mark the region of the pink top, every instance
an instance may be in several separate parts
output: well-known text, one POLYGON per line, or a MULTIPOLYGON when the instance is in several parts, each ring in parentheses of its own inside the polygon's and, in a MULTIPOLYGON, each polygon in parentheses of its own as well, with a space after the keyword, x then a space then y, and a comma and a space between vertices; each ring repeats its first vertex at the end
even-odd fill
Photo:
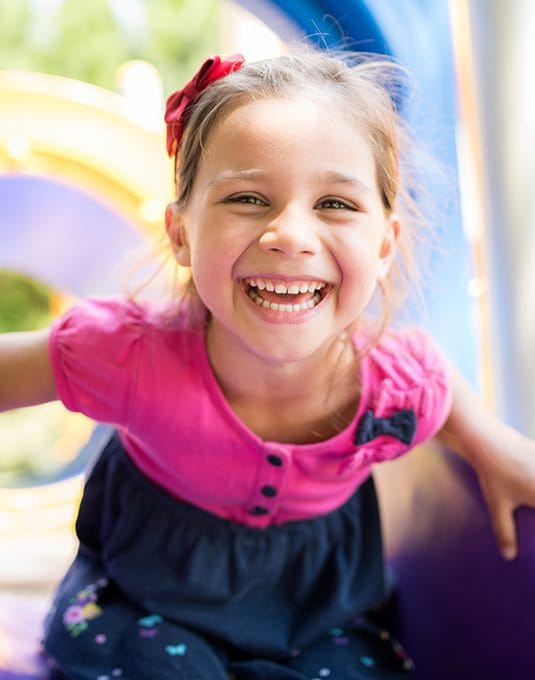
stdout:
POLYGON ((214 377, 207 354, 202 319, 188 326, 185 312, 172 324, 132 302, 114 298, 82 301, 55 322, 52 329, 50 352, 59 397, 68 409, 84 413, 91 418, 116 425, 127 453, 146 476, 177 498, 233 521, 259 527, 326 514, 344 503, 370 474, 371 464, 395 458, 440 430, 451 408, 451 388, 445 361, 424 332, 417 330, 389 332, 361 362, 362 393, 357 412, 348 427, 330 439, 316 443, 297 445, 259 439, 232 411, 214 377), (416 417, 416 427, 411 443, 405 443, 393 434, 373 433, 374 438, 360 445, 355 443, 361 419, 384 418, 410 408, 416 417))

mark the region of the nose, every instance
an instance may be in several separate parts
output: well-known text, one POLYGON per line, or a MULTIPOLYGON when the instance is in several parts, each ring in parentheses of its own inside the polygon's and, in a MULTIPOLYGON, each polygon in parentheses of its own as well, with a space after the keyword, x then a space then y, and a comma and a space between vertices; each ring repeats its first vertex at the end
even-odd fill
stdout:
POLYGON ((277 252, 289 256, 294 256, 302 254, 309 255, 317 254, 321 248, 321 243, 315 227, 313 217, 305 214, 304 211, 288 209, 277 214, 266 227, 259 240, 260 247, 265 251, 277 252))

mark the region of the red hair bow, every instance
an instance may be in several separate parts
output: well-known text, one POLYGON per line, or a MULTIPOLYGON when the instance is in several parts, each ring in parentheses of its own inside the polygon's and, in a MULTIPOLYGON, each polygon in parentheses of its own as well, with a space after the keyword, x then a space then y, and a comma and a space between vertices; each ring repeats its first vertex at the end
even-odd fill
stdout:
POLYGON ((244 62, 244 57, 240 54, 236 54, 223 61, 218 55, 206 60, 192 79, 181 89, 170 95, 167 101, 164 119, 167 125, 167 150, 170 157, 175 156, 191 110, 190 106, 202 91, 212 83, 240 68, 244 62))

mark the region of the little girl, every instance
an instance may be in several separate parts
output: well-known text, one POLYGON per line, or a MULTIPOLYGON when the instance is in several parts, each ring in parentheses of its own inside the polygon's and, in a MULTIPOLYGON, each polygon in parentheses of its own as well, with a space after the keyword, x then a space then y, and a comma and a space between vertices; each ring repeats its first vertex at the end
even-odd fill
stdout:
POLYGON ((116 426, 116 431, 90 472, 77 521, 80 551, 60 587, 46 625, 44 647, 57 678, 224 680, 291 680, 410 677, 412 662, 373 614, 386 597, 377 500, 370 472, 372 464, 395 458, 437 433, 464 455, 478 471, 505 558, 515 557, 516 543, 512 512, 521 503, 535 504, 535 445, 485 413, 422 331, 384 331, 410 234, 399 177, 399 124, 379 66, 366 60, 350 66, 329 55, 301 50, 271 60, 244 65, 242 57, 209 59, 190 83, 169 98, 166 115, 169 153, 176 156, 178 198, 166 211, 166 227, 177 263, 192 270, 188 296, 164 312, 124 299, 91 299, 75 305, 46 332, 3 336, 0 348, 0 407, 11 408, 60 398, 67 407, 116 426), (366 313, 379 291, 385 305, 379 326, 366 313))

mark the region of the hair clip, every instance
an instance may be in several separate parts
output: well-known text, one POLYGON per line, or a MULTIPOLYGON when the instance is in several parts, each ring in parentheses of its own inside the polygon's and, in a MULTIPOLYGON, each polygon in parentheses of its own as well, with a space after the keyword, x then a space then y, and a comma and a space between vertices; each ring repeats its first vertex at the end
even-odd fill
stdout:
POLYGON ((207 88, 210 84, 239 69, 244 64, 244 57, 240 54, 236 54, 224 60, 218 56, 211 57, 205 61, 191 80, 181 89, 170 95, 167 101, 164 119, 167 125, 167 150, 170 157, 175 156, 191 111, 191 105, 203 90, 207 88))

